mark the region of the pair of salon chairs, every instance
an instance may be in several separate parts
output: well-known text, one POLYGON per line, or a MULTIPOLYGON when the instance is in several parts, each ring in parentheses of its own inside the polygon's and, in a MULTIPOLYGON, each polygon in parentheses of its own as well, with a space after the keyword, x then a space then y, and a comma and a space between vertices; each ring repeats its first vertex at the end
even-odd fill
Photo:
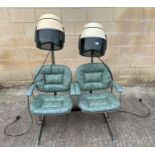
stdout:
POLYGON ((109 70, 105 64, 99 63, 87 63, 89 64, 84 64, 78 67, 75 74, 76 80, 74 83, 72 80, 72 74, 71 70, 67 67, 63 65, 44 65, 41 70, 39 68, 36 72, 38 75, 35 81, 29 89, 27 93, 29 108, 32 114, 40 116, 39 117, 40 131, 38 136, 37 145, 39 145, 42 132, 42 127, 44 126, 44 122, 45 116, 60 115, 68 114, 75 108, 79 108, 81 112, 88 113, 103 113, 111 136, 113 141, 116 138, 113 134, 110 124, 109 112, 115 111, 115 110, 119 109, 121 103, 121 99, 122 87, 112 80, 111 74, 109 70), (75 106, 73 103, 72 96, 79 96, 79 103, 75 106), (116 91, 112 91, 114 87, 116 91), (37 93, 34 91, 37 90, 37 93), (32 95, 32 99, 30 98, 32 95))

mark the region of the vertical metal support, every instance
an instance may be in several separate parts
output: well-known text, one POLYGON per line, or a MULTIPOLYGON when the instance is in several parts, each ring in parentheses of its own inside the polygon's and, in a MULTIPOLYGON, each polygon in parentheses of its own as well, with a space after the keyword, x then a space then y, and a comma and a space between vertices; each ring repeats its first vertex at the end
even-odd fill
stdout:
POLYGON ((31 97, 27 96, 27 108, 30 115, 32 119, 32 123, 33 125, 33 120, 32 115, 30 109, 30 98, 31 97))
POLYGON ((93 63, 93 56, 91 56, 91 63, 93 63))
MULTIPOLYGON (((51 64, 55 65, 55 58, 54 49, 53 45, 51 45, 51 64)), ((54 96, 57 95, 57 92, 54 91, 54 96)))
MULTIPOLYGON (((94 58, 94 52, 92 50, 91 55, 91 63, 95 62, 94 61, 93 56, 94 58)), ((89 93, 92 94, 92 90, 90 90, 89 93)))
POLYGON ((43 128, 45 124, 45 116, 39 116, 39 122, 38 123, 40 127, 37 141, 37 146, 39 146, 41 139, 43 128))
POLYGON ((54 50, 51 50, 51 64, 55 65, 55 57, 54 50))
POLYGON ((54 44, 51 44, 51 64, 55 65, 55 59, 54 48, 54 44))
POLYGON ((93 63, 94 62, 93 57, 93 50, 91 53, 91 63, 93 63))
POLYGON ((110 89, 111 93, 113 93, 113 85, 111 80, 110 89))
POLYGON ((28 111, 29 109, 29 96, 27 96, 27 101, 28 111))
POLYGON ((33 98, 33 100, 35 96, 33 92, 32 94, 33 98))
POLYGON ((122 93, 120 91, 120 105, 122 102, 122 93))
POLYGON ((110 121, 111 123, 110 117, 108 113, 105 113, 103 114, 108 128, 110 136, 111 136, 113 142, 115 142, 116 141, 116 137, 114 136, 111 125, 110 121))

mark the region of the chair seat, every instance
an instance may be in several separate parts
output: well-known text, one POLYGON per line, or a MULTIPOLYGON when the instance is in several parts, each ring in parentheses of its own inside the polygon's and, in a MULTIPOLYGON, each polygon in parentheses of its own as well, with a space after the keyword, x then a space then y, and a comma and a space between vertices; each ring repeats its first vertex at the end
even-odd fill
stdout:
POLYGON ((104 93, 99 95, 93 94, 86 95, 86 94, 81 95, 80 99, 79 104, 80 109, 84 112, 102 112, 113 111, 119 108, 120 106, 120 102, 118 98, 117 98, 112 94, 108 92, 106 92, 104 93))
POLYGON ((57 96, 43 95, 39 95, 35 97, 31 105, 30 104, 30 109, 33 114, 44 115, 59 115, 63 114, 68 113, 70 112, 72 108, 72 104, 71 99, 69 95, 61 96, 57 96))

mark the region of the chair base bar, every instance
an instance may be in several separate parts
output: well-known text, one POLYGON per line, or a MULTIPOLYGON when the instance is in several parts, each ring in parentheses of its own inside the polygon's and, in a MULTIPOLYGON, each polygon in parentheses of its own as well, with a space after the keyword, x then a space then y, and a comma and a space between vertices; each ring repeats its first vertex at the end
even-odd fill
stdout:
MULTIPOLYGON (((42 134, 43 130, 43 128, 45 125, 45 116, 39 116, 39 122, 38 122, 40 129, 39 128, 39 133, 37 139, 37 146, 41 145, 40 144, 42 134)), ((74 107, 74 109, 73 107, 71 111, 73 111, 71 112, 81 111, 80 108, 76 107, 74 107)))
POLYGON ((80 111, 82 110, 78 107, 73 107, 71 111, 73 112, 80 111))
POLYGON ((113 132, 111 125, 111 122, 110 117, 108 113, 103 113, 105 120, 106 123, 109 131, 109 133, 111 137, 113 143, 117 142, 116 141, 116 137, 113 132))
POLYGON ((39 132, 37 139, 37 146, 41 145, 40 144, 42 134, 43 130, 43 128, 45 125, 45 116, 39 116, 39 122, 38 123, 40 127, 39 132))
MULTIPOLYGON (((116 141, 116 137, 113 132, 111 125, 111 122, 110 117, 108 113, 103 113, 103 115, 105 119, 105 121, 107 125, 109 132, 110 135, 113 143, 117 142, 116 141)), ((45 125, 45 116, 39 116, 39 122, 38 123, 40 127, 39 132, 37 139, 37 146, 41 145, 40 144, 41 139, 43 130, 43 128, 45 125)), ((74 107, 73 109, 72 107, 72 112, 81 111, 80 108, 76 107, 74 107)))

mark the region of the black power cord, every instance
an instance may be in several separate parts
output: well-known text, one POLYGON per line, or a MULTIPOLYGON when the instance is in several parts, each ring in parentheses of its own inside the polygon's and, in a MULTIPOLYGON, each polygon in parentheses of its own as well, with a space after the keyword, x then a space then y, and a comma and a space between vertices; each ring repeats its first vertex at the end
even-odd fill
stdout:
POLYGON ((102 64, 104 64, 107 69, 109 72, 111 76, 112 81, 113 80, 113 76, 111 70, 109 68, 100 57, 96 55, 96 57, 100 60, 102 64))
MULTIPOLYGON (((141 98, 140 97, 139 101, 141 104, 142 105, 147 109, 147 114, 145 115, 140 115, 135 113, 122 110, 115 110, 118 112, 125 113, 136 116, 141 118, 145 118, 149 116, 150 116, 151 112, 149 107, 145 104, 143 102, 141 98)), ((96 55, 99 60, 100 60, 102 64, 104 64, 107 69, 109 72, 111 76, 111 77, 113 81, 113 76, 111 71, 108 66, 104 63, 102 59, 96 55)))
POLYGON ((135 113, 122 110, 115 110, 118 112, 125 113, 136 116, 141 118, 145 118, 149 117, 151 113, 150 109, 147 105, 143 103, 142 99, 140 97, 139 102, 147 109, 147 113, 144 115, 140 115, 135 113))
MULTIPOLYGON (((37 82, 39 81, 35 81, 37 77, 41 71, 44 66, 44 64, 45 64, 50 53, 50 50, 47 55, 46 56, 46 57, 41 66, 41 67, 35 76, 31 84, 31 85, 37 82)), ((42 79, 41 78, 41 80, 42 80, 42 79)))
MULTIPOLYGON (((31 121, 31 124, 29 128, 27 128, 29 129, 24 132, 19 134, 13 134, 7 133, 7 131, 8 127, 12 125, 18 121, 20 118, 21 120, 21 116, 19 115, 17 115, 14 121, 10 123, 6 126, 5 125, 4 131, 3 131, 6 136, 16 137, 25 135, 26 134, 32 129, 33 125, 33 118, 31 113, 29 109, 29 104, 27 107, 31 121)), ((43 67, 46 62, 50 52, 50 50, 46 56, 45 60, 43 62, 41 67, 35 76, 31 84, 31 85, 39 81, 35 81, 37 77, 41 71, 43 67)))
POLYGON ((32 129, 33 125, 33 120, 31 112, 29 111, 29 107, 28 105, 28 110, 31 120, 31 124, 29 128, 27 128, 29 129, 24 132, 19 134, 11 134, 7 133, 7 131, 8 127, 12 125, 18 121, 20 118, 21 120, 21 116, 20 115, 16 116, 16 119, 5 127, 4 130, 4 134, 7 136, 15 137, 22 136, 26 134, 32 129))

